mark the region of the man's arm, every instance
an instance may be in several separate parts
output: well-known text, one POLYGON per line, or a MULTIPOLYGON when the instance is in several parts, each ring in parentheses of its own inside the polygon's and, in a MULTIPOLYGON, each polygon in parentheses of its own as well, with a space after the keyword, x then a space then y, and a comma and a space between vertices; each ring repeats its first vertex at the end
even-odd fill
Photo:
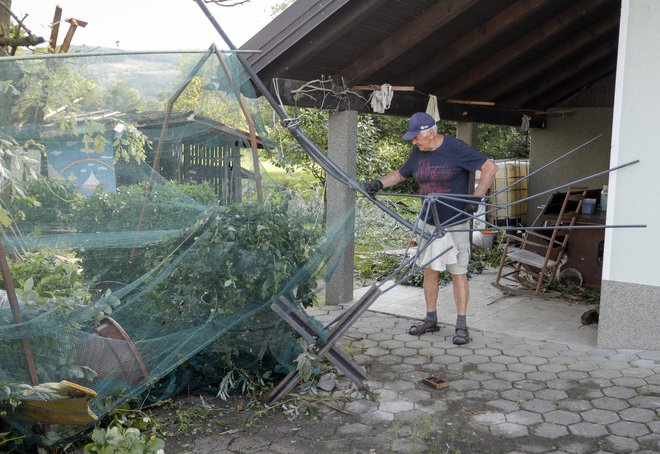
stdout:
POLYGON ((477 187, 474 192, 474 195, 482 197, 486 194, 494 179, 499 167, 493 160, 489 159, 483 163, 480 169, 480 176, 479 183, 477 187))
POLYGON ((379 179, 382 183, 384 188, 392 187, 404 181, 405 179, 400 173, 398 169, 391 172, 384 176, 379 179))

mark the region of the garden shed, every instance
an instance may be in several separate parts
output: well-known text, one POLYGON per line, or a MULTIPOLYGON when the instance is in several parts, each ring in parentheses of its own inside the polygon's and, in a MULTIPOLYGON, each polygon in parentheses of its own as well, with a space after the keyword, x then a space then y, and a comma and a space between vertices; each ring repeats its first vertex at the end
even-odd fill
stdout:
MULTIPOLYGON (((609 185, 608 205, 602 269, 601 315, 598 342, 602 347, 659 348, 660 281, 654 265, 660 250, 657 241, 659 214, 648 209, 639 194, 647 193, 660 168, 654 153, 653 121, 660 113, 660 101, 656 83, 660 75, 660 65, 654 55, 660 41, 660 33, 653 24, 660 18, 660 5, 652 0, 408 0, 383 0, 347 1, 298 0, 242 46, 242 51, 259 50, 247 59, 275 97, 285 104, 329 109, 329 156, 350 175, 355 175, 355 157, 357 112, 373 112, 373 97, 386 98, 383 114, 407 116, 436 101, 441 118, 458 122, 458 136, 476 146, 476 123, 488 123, 531 128, 530 172, 545 168, 529 180, 529 192, 533 195, 584 177, 597 176, 585 182, 591 189, 609 185), (610 174, 606 170, 638 160, 644 162, 610 174), (582 148, 569 159, 554 163, 561 155, 575 148, 582 148), (646 228, 615 228, 632 224, 644 224, 646 228)), ((352 248, 347 249, 328 289, 327 301, 340 304, 352 299, 352 248)), ((341 184, 329 184, 329 220, 354 205, 354 194, 341 184)), ((529 204, 528 219, 533 219, 543 198, 529 204)))
MULTIPOLYGON (((84 115, 76 119, 80 126, 87 121, 96 121, 105 125, 107 142, 86 151, 80 137, 74 137, 70 131, 62 130, 58 123, 47 123, 37 126, 28 126, 18 133, 30 137, 34 137, 34 128, 39 128, 38 135, 46 148, 42 159, 42 174, 62 179, 74 184, 87 194, 102 183, 107 191, 114 191, 118 186, 143 182, 148 176, 136 171, 135 162, 114 161, 113 140, 119 132, 114 128, 118 120, 134 126, 150 140, 151 146, 146 147, 146 161, 151 168, 157 159, 158 173, 165 179, 180 182, 198 183, 207 182, 214 190, 219 200, 224 204, 241 202, 243 179, 252 177, 252 172, 241 167, 241 151, 251 148, 249 133, 192 112, 175 112, 165 121, 163 112, 126 113, 117 111, 102 111, 84 115), (157 146, 163 134, 159 151, 157 146)), ((257 147, 263 148, 262 140, 257 137, 257 147)))

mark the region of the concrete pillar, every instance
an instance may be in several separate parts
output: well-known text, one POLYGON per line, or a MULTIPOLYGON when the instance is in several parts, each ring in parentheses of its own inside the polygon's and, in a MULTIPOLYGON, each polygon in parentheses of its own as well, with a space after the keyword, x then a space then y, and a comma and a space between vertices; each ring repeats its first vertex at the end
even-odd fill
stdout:
POLYGON ((471 122, 457 122, 457 128, 456 137, 462 140, 477 150, 478 143, 477 128, 477 123, 471 122))
MULTIPOLYGON (((474 148, 478 150, 478 146, 477 123, 471 122, 457 122, 457 128, 456 137, 474 148)), ((470 193, 472 193, 475 186, 475 174, 470 174, 470 193)))
MULTIPOLYGON (((342 229, 337 236, 334 254, 330 259, 328 268, 332 275, 326 286, 325 304, 335 305, 345 303, 353 300, 354 275, 355 191, 340 183, 328 175, 327 186, 327 215, 326 232, 334 233, 338 228, 342 229)), ((355 178, 356 172, 357 126, 357 111, 352 111, 329 112, 328 143, 328 155, 333 162, 350 176, 355 178)))
POLYGON ((657 124, 660 117, 660 92, 657 87, 660 76, 660 60, 656 57, 660 46, 660 3, 656 0, 623 0, 620 25, 612 135, 611 168, 637 159, 641 162, 611 173, 609 181, 606 225, 646 224, 646 228, 626 228, 606 229, 598 337, 598 347, 634 349, 660 349, 660 273, 657 268, 660 255, 660 217, 657 182, 660 174, 660 161, 657 155, 657 124))

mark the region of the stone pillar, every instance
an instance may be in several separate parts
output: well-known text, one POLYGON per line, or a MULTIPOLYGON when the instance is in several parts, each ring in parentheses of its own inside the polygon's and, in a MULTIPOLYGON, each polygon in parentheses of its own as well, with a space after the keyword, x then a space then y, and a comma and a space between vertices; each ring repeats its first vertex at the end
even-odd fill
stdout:
POLYGON ((477 123, 471 122, 457 122, 457 128, 456 137, 462 140, 474 148, 477 149, 478 142, 477 137, 477 123))
MULTIPOLYGON (((327 186, 327 214, 326 231, 332 233, 341 227, 342 230, 337 237, 334 255, 330 259, 328 269, 333 273, 326 287, 325 303, 332 305, 342 304, 353 300, 354 272, 354 241, 355 219, 355 191, 328 175, 327 186)), ((328 155, 333 162, 350 176, 355 178, 356 172, 357 126, 357 111, 352 111, 329 112, 328 143, 328 155)))

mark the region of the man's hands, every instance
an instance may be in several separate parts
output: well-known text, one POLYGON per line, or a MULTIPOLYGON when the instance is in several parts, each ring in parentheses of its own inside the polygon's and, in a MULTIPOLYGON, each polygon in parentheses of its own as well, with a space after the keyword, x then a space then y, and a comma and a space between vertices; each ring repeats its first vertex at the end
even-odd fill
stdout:
POLYGON ((383 189, 383 183, 379 180, 374 180, 366 184, 365 188, 368 194, 373 197, 376 193, 382 189, 383 189))
POLYGON ((472 202, 468 202, 465 206, 463 210, 467 213, 469 214, 473 214, 478 210, 479 206, 479 204, 485 202, 486 198, 486 197, 473 196, 474 201, 472 202))

